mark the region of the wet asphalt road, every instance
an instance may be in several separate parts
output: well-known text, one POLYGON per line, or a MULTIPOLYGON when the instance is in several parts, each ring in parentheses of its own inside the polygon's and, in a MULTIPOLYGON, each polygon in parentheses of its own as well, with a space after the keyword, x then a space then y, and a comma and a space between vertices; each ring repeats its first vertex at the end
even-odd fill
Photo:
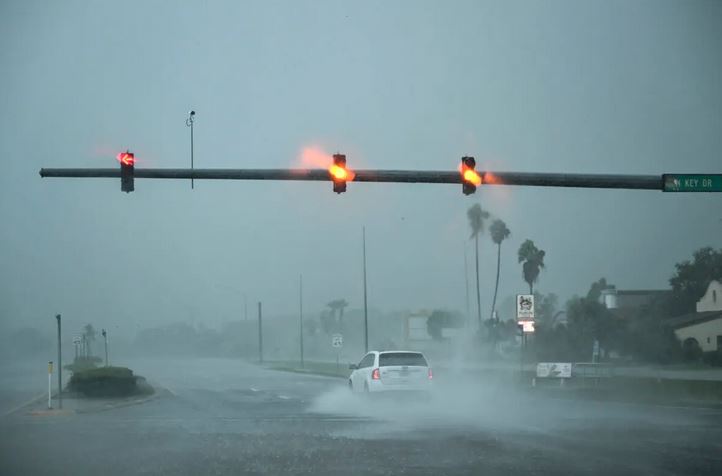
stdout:
POLYGON ((463 377, 436 376, 437 391, 429 402, 403 398, 367 399, 349 395, 343 380, 267 370, 236 361, 219 359, 134 361, 130 366, 167 390, 147 403, 95 413, 64 416, 31 416, 22 411, 0 418, 0 475, 103 475, 150 474, 172 475, 229 474, 478 474, 491 475, 630 474, 639 475, 696 474, 722 474, 722 410, 553 399, 527 394, 488 382, 466 382, 463 377))

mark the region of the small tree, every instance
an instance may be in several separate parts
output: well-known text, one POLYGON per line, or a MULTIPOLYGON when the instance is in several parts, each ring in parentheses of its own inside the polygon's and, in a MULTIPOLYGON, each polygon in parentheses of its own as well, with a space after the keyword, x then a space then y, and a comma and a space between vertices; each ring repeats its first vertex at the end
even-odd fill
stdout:
POLYGON ((716 250, 710 247, 704 247, 694 252, 692 261, 686 260, 675 265, 676 271, 669 281, 673 291, 673 298, 669 307, 671 315, 677 315, 694 312, 696 303, 705 293, 711 280, 722 280, 722 249, 716 250))
POLYGON ((443 339, 443 334, 442 330, 445 328, 456 328, 463 327, 463 317, 455 313, 439 310, 434 310, 427 320, 427 332, 433 339, 438 341, 443 339))

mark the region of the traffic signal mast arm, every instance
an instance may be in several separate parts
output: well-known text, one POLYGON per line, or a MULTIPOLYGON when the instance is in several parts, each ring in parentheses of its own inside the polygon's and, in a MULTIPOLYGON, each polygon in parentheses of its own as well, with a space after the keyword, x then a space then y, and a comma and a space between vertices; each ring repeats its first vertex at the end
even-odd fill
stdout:
MULTIPOLYGON (((664 175, 633 175, 545 173, 494 172, 477 171, 482 178, 482 186, 493 185, 511 185, 553 187, 599 188, 619 189, 664 190, 664 175)), ((274 180, 319 181, 330 181, 329 171, 325 169, 155 169, 143 169, 135 168, 133 177, 147 179, 274 180)), ((462 175, 457 171, 403 170, 368 170, 354 170, 353 182, 426 183, 439 183, 458 184, 462 183, 462 175)), ((44 168, 40 170, 40 177, 85 178, 118 178, 122 173, 116 168, 44 168)))

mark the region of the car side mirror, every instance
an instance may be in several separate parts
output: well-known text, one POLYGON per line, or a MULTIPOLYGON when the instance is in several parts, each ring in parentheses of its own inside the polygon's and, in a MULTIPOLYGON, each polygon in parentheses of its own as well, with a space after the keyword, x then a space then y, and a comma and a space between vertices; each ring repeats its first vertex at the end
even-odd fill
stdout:
POLYGON ((349 364, 348 368, 351 370, 355 370, 358 369, 358 365, 356 364, 349 364))

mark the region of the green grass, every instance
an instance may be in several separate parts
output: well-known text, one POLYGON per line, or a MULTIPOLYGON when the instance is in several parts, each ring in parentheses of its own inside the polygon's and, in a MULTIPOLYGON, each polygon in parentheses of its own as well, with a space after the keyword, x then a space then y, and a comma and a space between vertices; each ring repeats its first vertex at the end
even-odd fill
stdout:
POLYGON ((270 361, 264 363, 264 366, 270 369, 293 372, 314 374, 342 378, 348 378, 351 372, 348 368, 348 364, 339 363, 338 367, 334 362, 325 362, 305 361, 302 369, 299 361, 270 361))

